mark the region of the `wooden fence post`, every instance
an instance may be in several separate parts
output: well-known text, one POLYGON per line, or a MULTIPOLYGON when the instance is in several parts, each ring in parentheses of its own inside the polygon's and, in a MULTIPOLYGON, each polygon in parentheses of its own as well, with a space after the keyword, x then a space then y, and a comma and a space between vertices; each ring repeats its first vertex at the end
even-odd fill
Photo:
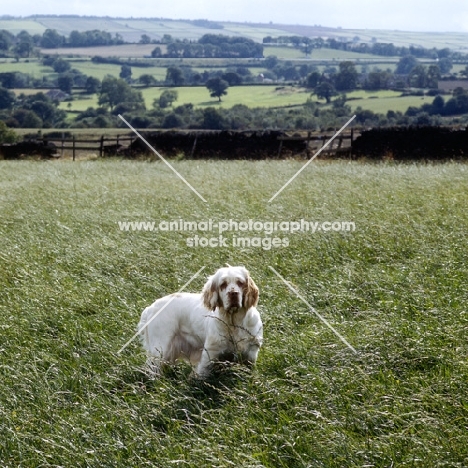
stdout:
POLYGON ((103 157, 104 141, 104 135, 102 135, 100 141, 100 155, 101 159, 103 157))
POLYGON ((277 158, 280 158, 281 153, 283 145, 283 140, 280 140, 280 142, 278 152, 277 158))
POLYGON ((75 161, 76 153, 76 138, 74 134, 73 133, 72 140, 73 156, 72 155, 73 161, 75 161))
POLYGON ((306 155, 306 159, 309 159, 310 157, 310 147, 311 131, 308 131, 306 145, 306 149, 305 151, 306 155))
POLYGON ((192 159, 194 155, 197 143, 198 135, 196 135, 195 138, 192 148, 190 156, 191 160, 192 159))

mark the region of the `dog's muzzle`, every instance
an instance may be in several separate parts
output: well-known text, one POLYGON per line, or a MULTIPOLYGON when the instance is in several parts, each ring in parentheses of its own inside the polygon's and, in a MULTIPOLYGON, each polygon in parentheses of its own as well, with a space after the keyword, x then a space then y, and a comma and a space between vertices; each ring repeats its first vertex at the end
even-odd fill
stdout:
POLYGON ((236 312, 238 308, 242 307, 241 306, 240 299, 240 294, 234 291, 228 293, 228 311, 232 312, 236 312))

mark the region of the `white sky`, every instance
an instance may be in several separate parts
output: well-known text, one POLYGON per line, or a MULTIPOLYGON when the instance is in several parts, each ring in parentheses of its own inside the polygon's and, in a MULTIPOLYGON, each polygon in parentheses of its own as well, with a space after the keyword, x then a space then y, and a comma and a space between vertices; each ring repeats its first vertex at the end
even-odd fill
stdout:
POLYGON ((34 14, 70 14, 119 17, 153 17, 173 19, 206 19, 222 21, 274 23, 285 24, 318 25, 351 29, 384 29, 410 31, 459 32, 468 32, 468 0, 462 0, 231 0, 69 0, 1 0, 0 15, 27 16, 34 14))

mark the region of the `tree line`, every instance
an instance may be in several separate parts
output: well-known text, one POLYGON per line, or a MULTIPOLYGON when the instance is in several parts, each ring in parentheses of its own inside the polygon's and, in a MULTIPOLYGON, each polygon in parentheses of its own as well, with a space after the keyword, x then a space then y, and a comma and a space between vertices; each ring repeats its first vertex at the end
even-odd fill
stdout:
POLYGON ((177 40, 168 42, 166 46, 166 51, 164 54, 159 46, 152 51, 152 57, 185 58, 263 58, 263 45, 255 42, 253 40, 243 37, 232 37, 220 34, 205 34, 197 41, 189 41, 177 40))
POLYGON ((453 51, 449 48, 427 48, 420 46, 397 46, 392 43, 387 43, 379 42, 374 38, 371 43, 362 41, 357 35, 351 40, 344 38, 337 39, 332 37, 325 39, 320 37, 314 38, 294 35, 292 36, 282 36, 276 37, 268 36, 264 37, 262 41, 264 45, 276 45, 291 46, 302 51, 307 54, 313 54, 314 49, 328 48, 335 50, 354 52, 385 57, 397 57, 412 56, 418 58, 424 58, 442 61, 464 61, 468 60, 468 54, 453 51))
POLYGON ((118 34, 112 35, 105 31, 96 30, 81 32, 76 30, 71 32, 69 36, 60 35, 55 29, 46 29, 43 34, 36 34, 32 35, 26 31, 22 31, 16 35, 4 30, 0 30, 0 56, 5 56, 12 55, 18 58, 27 58, 33 55, 35 48, 54 49, 61 47, 86 47, 124 44, 124 39, 118 34))
MULTIPOLYGON (((404 113, 389 111, 384 115, 360 108, 352 111, 345 93, 338 94, 326 105, 316 100, 317 93, 314 89, 304 104, 293 108, 250 108, 244 105, 237 105, 227 109, 211 107, 203 108, 196 108, 191 104, 177 105, 178 95, 174 88, 168 88, 147 108, 140 90, 134 88, 122 78, 107 76, 100 85, 98 91, 98 106, 76 114, 73 120, 69 119, 64 111, 59 108, 59 102, 51 96, 41 92, 30 95, 22 94, 18 96, 8 89, 0 87, 0 120, 5 128, 102 128, 119 127, 122 123, 118 117, 121 113, 134 127, 141 128, 231 129, 238 130, 254 129, 309 130, 336 128, 352 115, 356 114, 356 124, 366 126, 387 126, 432 125, 440 124, 444 118, 446 123, 467 121, 468 107, 468 92, 459 87, 447 100, 441 95, 435 95, 431 104, 425 104, 419 108, 411 107, 404 113)), ((206 84, 210 94, 221 99, 228 86, 219 89, 216 83, 206 84)))
MULTIPOLYGON (((174 39, 166 33, 161 40, 151 40, 150 36, 143 34, 139 43, 157 43, 164 44, 164 50, 158 45, 152 52, 152 57, 183 58, 263 58, 263 45, 245 37, 232 37, 220 34, 205 34, 197 41, 193 41, 174 39)), ((54 29, 46 29, 43 34, 30 35, 25 30, 16 35, 4 30, 0 30, 0 55, 10 52, 21 58, 26 58, 31 56, 34 48, 53 49, 64 47, 87 47, 121 45, 125 43, 122 36, 117 33, 113 35, 107 31, 93 30, 81 32, 75 29, 67 36, 62 35, 54 29)))

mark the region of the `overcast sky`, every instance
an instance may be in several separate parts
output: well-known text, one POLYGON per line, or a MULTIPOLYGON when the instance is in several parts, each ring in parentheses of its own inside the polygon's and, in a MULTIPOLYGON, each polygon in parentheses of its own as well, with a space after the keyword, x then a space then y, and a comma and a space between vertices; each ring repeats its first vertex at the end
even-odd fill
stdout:
POLYGON ((468 0, 172 0, 166 1, 154 0, 1 0, 0 15, 26 16, 34 14, 70 14, 104 16, 137 17, 153 17, 175 19, 206 19, 222 21, 275 23, 284 24, 318 25, 351 29, 384 29, 412 31, 457 31, 468 32, 468 0))

